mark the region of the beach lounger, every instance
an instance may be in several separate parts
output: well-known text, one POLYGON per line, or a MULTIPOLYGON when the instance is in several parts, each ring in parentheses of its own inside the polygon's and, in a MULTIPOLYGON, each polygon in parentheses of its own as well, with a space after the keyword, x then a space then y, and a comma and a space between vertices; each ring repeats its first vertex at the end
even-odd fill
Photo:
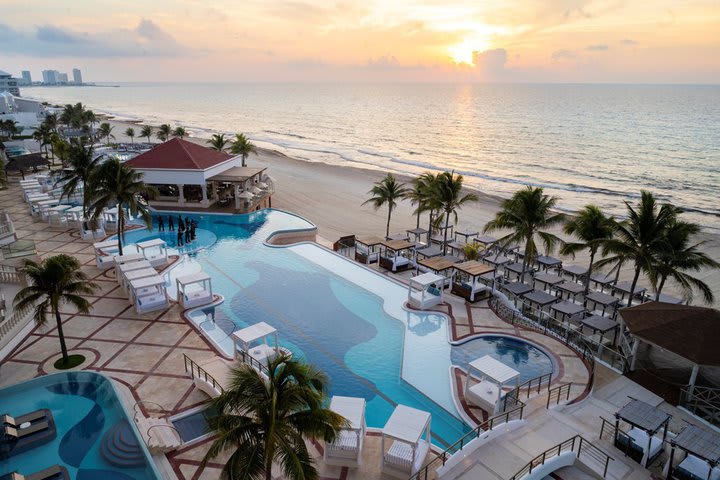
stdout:
POLYGON ((0 458, 5 459, 24 452, 51 441, 56 437, 56 427, 51 413, 47 408, 15 419, 7 415, 2 415, 3 423, 0 429, 0 444, 3 448, 0 452, 0 458))
POLYGON ((18 472, 14 472, 1 476, 0 480, 70 480, 70 477, 66 468, 59 465, 55 465, 53 466, 32 474, 26 476, 18 472))

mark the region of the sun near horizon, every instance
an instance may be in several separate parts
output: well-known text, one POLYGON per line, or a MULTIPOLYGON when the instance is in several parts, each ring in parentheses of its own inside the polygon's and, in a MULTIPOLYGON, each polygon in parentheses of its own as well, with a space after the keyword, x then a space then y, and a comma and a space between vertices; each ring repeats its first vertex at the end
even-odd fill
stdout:
POLYGON ((720 2, 708 0, 691 0, 680 4, 671 0, 612 2, 571 0, 543 2, 512 0, 492 4, 466 0, 350 1, 331 3, 315 0, 279 0, 271 2, 238 2, 219 0, 211 5, 191 0, 160 0, 147 4, 104 3, 79 0, 63 6, 49 0, 39 0, 32 3, 10 0, 3 2, 3 17, 0 21, 0 66, 5 70, 29 70, 82 68, 89 81, 426 81, 688 83, 718 83, 720 73, 720 2))

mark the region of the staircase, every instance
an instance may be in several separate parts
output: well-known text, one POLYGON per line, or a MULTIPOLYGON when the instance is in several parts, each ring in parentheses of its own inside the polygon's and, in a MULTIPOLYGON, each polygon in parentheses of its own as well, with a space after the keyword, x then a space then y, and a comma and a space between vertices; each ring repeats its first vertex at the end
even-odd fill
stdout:
POLYGON ((141 446, 133 432, 131 427, 127 420, 121 420, 110 428, 102 438, 100 446, 100 452, 103 458, 109 463, 115 466, 123 468, 131 468, 144 466, 146 462, 145 456, 141 446))

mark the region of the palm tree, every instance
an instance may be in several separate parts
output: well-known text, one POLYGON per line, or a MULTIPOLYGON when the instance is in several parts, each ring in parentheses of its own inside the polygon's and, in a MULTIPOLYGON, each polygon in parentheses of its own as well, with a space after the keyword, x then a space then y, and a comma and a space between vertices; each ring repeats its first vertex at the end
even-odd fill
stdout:
POLYGON ((43 123, 38 126, 33 133, 32 136, 33 139, 38 142, 41 150, 45 147, 45 153, 46 159, 48 155, 47 146, 49 144, 50 134, 49 126, 43 123))
POLYGON ((653 194, 643 190, 639 204, 634 208, 626 200, 625 204, 628 214, 628 219, 617 224, 614 237, 604 242, 603 255, 613 255, 597 262, 596 267, 612 265, 619 269, 622 264, 630 261, 634 262, 634 274, 630 290, 630 297, 628 301, 628 307, 632 305, 635 290, 641 271, 652 276, 656 261, 656 257, 665 247, 665 234, 669 227, 676 222, 679 210, 671 204, 664 204, 658 208, 656 200, 653 194))
POLYGON ((135 130, 131 127, 130 127, 126 129, 125 134, 125 135, 131 139, 131 143, 134 143, 135 130))
POLYGON ((477 202, 479 199, 475 193, 470 193, 462 194, 463 180, 463 175, 454 175, 454 172, 443 172, 437 176, 434 182, 431 195, 432 203, 444 218, 445 223, 444 236, 444 254, 447 250, 447 235, 449 227, 450 217, 452 215, 455 223, 457 223, 458 217, 458 211, 466 204, 472 202, 477 202))
POLYGON ((251 153, 257 155, 257 149, 255 145, 249 141, 249 139, 242 133, 240 133, 235 136, 234 140, 232 140, 230 148, 230 152, 235 155, 241 155, 242 159, 242 166, 245 167, 247 158, 251 153))
POLYGON ((59 118, 60 122, 73 128, 81 128, 86 125, 95 123, 96 118, 93 112, 87 109, 81 103, 77 103, 74 105, 66 104, 59 118))
POLYGON ((58 123, 59 122, 58 117, 56 113, 53 113, 46 116, 43 122, 47 127, 47 128, 55 133, 57 133, 57 129, 58 123))
POLYGON ((93 293, 99 287, 90 281, 82 270, 80 263, 76 258, 66 254, 61 254, 43 260, 39 263, 28 259, 24 263, 23 272, 29 280, 30 285, 19 291, 15 297, 14 304, 16 311, 35 306, 34 320, 39 327, 47 322, 47 314, 49 309, 55 317, 62 353, 63 363, 67 364, 69 360, 60 313, 60 304, 70 304, 81 313, 88 314, 91 306, 86 296, 93 293))
POLYGON ((183 138, 188 135, 187 134, 187 133, 183 126, 177 126, 173 132, 173 135, 182 139, 183 138))
POLYGON ((99 138, 105 137, 107 141, 105 143, 109 145, 111 136, 114 140, 114 135, 112 134, 113 126, 106 122, 100 124, 97 133, 99 138))
POLYGON ((81 142, 77 141, 71 141, 67 155, 67 168, 62 171, 61 175, 56 184, 64 183, 61 198, 64 197, 70 198, 81 186, 83 190, 83 217, 87 219, 88 213, 88 202, 90 190, 88 186, 89 181, 102 156, 95 156, 92 145, 87 146, 81 142))
POLYGON ((487 223, 484 228, 484 232, 489 232, 504 229, 512 230, 509 234, 498 240, 499 245, 504 247, 512 243, 525 243, 524 251, 523 270, 519 281, 524 282, 525 272, 531 264, 538 253, 536 237, 541 241, 546 253, 551 254, 557 244, 562 245, 562 240, 544 229, 563 223, 566 215, 552 211, 558 200, 554 197, 545 195, 542 188, 528 185, 525 189, 517 190, 510 199, 504 200, 501 204, 501 211, 497 212, 494 219, 487 223))
POLYGON ((656 257, 656 262, 650 273, 650 280, 656 292, 655 300, 659 301, 661 293, 668 278, 672 278, 680 287, 686 300, 691 301, 693 297, 693 287, 702 293, 704 301, 708 304, 712 304, 714 300, 713 292, 706 283, 684 272, 687 271, 698 271, 704 268, 720 268, 720 264, 698 249, 706 242, 691 243, 692 236, 700 232, 700 226, 696 224, 679 220, 672 223, 667 229, 664 236, 664 243, 660 252, 656 257))
POLYGON ((151 200, 159 194, 155 187, 145 184, 142 179, 143 174, 122 163, 118 158, 111 158, 95 169, 92 174, 89 183, 91 191, 89 197, 92 203, 92 218, 95 223, 106 207, 118 207, 118 233, 117 237, 119 254, 123 255, 122 244, 124 240, 125 221, 125 208, 129 209, 131 215, 135 217, 140 216, 149 230, 152 228, 152 219, 150 211, 146 203, 141 201, 141 196, 151 200))
POLYGON ((156 134, 157 138, 163 142, 167 141, 170 137, 172 134, 172 129, 170 125, 168 124, 162 124, 159 128, 157 133, 156 134))
POLYGON ((224 134, 214 134, 206 143, 211 146, 211 149, 219 151, 224 151, 229 141, 229 140, 225 138, 224 134))
POLYGON ((574 258, 576 253, 583 250, 588 250, 590 254, 590 260, 587 273, 584 282, 585 287, 584 294, 587 295, 589 290, 590 278, 592 274, 595 257, 598 251, 607 240, 611 239, 617 222, 611 217, 605 216, 601 209, 594 205, 587 205, 573 218, 564 225, 563 230, 566 234, 576 236, 581 242, 566 243, 560 248, 560 253, 564 255, 570 255, 574 258))
POLYGON ((428 210, 430 196, 432 189, 432 184, 435 179, 435 175, 428 172, 426 172, 414 179, 412 183, 412 188, 408 190, 405 198, 411 201, 411 205, 416 205, 416 209, 413 213, 416 217, 416 228, 419 228, 420 224, 420 218, 422 213, 428 210))
POLYGON ((151 143, 151 137, 153 133, 153 130, 152 126, 146 125, 148 126, 143 126, 140 133, 140 136, 148 139, 148 143, 151 143))
POLYGON ((290 480, 319 480, 319 474, 307 449, 306 440, 322 439, 326 442, 334 441, 340 430, 348 424, 346 419, 326 407, 327 376, 315 368, 283 355, 279 355, 268 362, 267 377, 247 364, 242 363, 231 370, 229 387, 219 396, 211 401, 211 407, 218 415, 208 419, 209 426, 217 435, 201 463, 201 468, 224 451, 233 451, 223 467, 221 478, 242 480, 271 479, 273 461, 281 466, 283 475, 290 480))
POLYGON ((399 183, 393 175, 389 173, 380 181, 376 182, 374 187, 367 193, 372 194, 371 198, 362 203, 362 206, 370 202, 376 210, 387 204, 388 208, 388 213, 386 229, 386 236, 389 236, 389 231, 392 212, 397 205, 398 201, 404 198, 408 191, 405 187, 403 183, 399 183))

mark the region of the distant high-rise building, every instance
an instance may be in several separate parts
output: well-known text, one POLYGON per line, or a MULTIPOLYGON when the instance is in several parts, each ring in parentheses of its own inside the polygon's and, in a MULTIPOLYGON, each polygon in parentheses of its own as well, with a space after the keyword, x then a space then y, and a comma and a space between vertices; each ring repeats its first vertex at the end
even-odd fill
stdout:
POLYGON ((54 85, 58 83, 60 74, 57 70, 42 70, 43 82, 45 84, 54 85))
POLYGON ((0 70, 0 92, 8 92, 13 95, 20 96, 20 92, 18 86, 18 81, 14 78, 8 73, 0 70))
POLYGON ((67 84, 68 82, 68 77, 67 73, 59 73, 58 76, 58 83, 63 84, 67 84))
POLYGON ((82 80, 82 75, 80 69, 76 68, 75 67, 72 71, 73 77, 73 83, 77 85, 81 85, 83 83, 82 80))
POLYGON ((23 85, 31 85, 32 83, 32 79, 30 71, 24 70, 26 71, 22 71, 22 81, 23 85))

